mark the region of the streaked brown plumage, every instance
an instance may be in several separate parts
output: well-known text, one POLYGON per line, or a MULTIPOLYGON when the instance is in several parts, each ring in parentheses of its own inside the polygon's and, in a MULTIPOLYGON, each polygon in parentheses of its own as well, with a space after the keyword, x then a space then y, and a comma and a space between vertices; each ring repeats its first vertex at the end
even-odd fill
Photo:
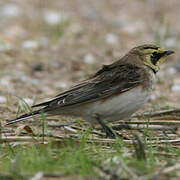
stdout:
POLYGON ((93 124, 97 121, 97 115, 99 123, 99 119, 111 122, 128 117, 137 110, 142 107, 147 100, 151 93, 154 83, 155 73, 159 70, 159 66, 165 59, 169 55, 173 53, 173 51, 165 51, 154 45, 143 45, 133 48, 132 50, 119 60, 109 65, 104 65, 95 75, 64 92, 61 93, 54 98, 52 100, 35 105, 31 108, 39 107, 43 107, 31 113, 28 113, 8 122, 7 124, 11 124, 17 122, 22 121, 31 117, 34 116, 40 115, 42 110, 46 115, 65 115, 80 116, 88 121, 93 124))

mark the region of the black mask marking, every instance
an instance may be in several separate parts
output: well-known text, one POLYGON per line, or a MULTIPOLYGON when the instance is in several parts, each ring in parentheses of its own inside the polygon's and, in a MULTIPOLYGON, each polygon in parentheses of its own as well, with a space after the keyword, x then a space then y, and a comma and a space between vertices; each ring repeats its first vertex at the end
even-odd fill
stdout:
POLYGON ((151 61, 155 66, 156 64, 160 58, 164 56, 166 53, 166 52, 161 53, 155 52, 151 55, 151 61))

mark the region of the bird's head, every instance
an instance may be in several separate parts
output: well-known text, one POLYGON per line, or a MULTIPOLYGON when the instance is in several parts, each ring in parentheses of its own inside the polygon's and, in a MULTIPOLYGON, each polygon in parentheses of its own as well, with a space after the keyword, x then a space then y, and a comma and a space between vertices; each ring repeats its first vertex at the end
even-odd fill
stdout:
POLYGON ((140 63, 145 65, 149 67, 155 72, 156 72, 160 69, 160 65, 164 62, 167 57, 168 56, 174 53, 174 51, 170 50, 166 50, 162 49, 159 47, 155 45, 149 44, 145 44, 147 45, 143 45, 133 48, 130 52, 133 54, 135 54, 139 56, 141 60, 141 62, 140 63))

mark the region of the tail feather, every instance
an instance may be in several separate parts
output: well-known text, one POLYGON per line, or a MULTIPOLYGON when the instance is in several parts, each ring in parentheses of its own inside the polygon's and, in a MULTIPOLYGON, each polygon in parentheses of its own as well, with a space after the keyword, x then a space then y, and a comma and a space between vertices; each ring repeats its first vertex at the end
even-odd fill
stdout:
POLYGON ((40 114, 41 112, 41 110, 36 110, 38 111, 34 111, 30 113, 27 113, 14 119, 7 122, 6 125, 8 125, 23 121, 28 119, 32 117, 40 114))

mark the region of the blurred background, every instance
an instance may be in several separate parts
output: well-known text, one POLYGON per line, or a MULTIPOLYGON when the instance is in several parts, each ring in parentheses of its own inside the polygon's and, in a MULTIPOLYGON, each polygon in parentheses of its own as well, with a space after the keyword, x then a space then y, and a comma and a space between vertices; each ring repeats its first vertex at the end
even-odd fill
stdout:
POLYGON ((180 32, 180 0, 174 0, 169 1, 159 0, 67 0, 1 0, 0 3, 0 98, 0 109, 2 118, 7 119, 15 117, 16 112, 21 104, 21 98, 30 105, 52 97, 76 83, 86 78, 91 74, 96 72, 103 64, 108 64, 122 57, 127 51, 136 46, 146 43, 154 43, 166 48, 176 51, 175 55, 171 56, 158 73, 156 90, 146 106, 146 110, 161 109, 166 109, 170 107, 180 107, 180 66, 179 52, 180 32))

